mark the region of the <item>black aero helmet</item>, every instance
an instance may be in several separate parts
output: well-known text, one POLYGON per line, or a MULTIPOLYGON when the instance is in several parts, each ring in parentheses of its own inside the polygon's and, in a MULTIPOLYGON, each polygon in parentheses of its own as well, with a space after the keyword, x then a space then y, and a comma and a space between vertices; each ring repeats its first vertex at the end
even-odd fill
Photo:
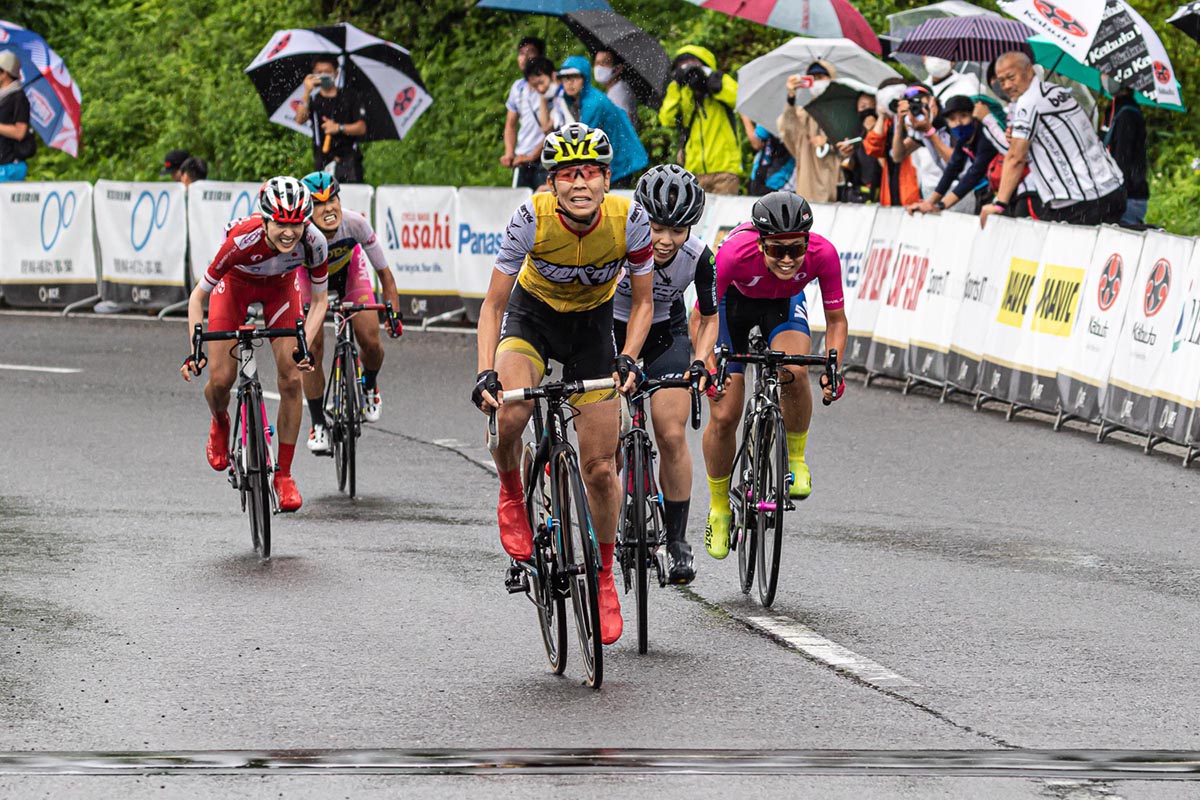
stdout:
POLYGON ((635 192, 635 200, 643 206, 652 222, 670 227, 689 227, 699 222, 705 205, 705 193, 692 173, 677 164, 666 164, 653 167, 643 174, 639 180, 635 192))
POLYGON ((810 205, 803 197, 791 191, 777 191, 765 195, 754 203, 751 214, 751 222, 761 236, 771 236, 787 234, 796 234, 809 232, 812 226, 813 217, 810 205))

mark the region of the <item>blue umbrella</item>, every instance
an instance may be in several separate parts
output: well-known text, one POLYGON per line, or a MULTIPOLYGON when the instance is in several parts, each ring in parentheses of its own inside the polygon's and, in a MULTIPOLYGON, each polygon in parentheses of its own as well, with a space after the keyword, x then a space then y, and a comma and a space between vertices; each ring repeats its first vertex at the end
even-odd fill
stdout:
POLYGON ((0 50, 12 50, 19 56, 21 63, 21 84, 30 104, 30 122, 44 142, 73 156, 77 156, 80 143, 81 115, 81 95, 61 58, 52 50, 41 36, 13 23, 0 20, 0 50))
POLYGON ((561 17, 568 13, 580 11, 612 11, 610 4, 605 0, 481 0, 475 7, 490 9, 561 17))

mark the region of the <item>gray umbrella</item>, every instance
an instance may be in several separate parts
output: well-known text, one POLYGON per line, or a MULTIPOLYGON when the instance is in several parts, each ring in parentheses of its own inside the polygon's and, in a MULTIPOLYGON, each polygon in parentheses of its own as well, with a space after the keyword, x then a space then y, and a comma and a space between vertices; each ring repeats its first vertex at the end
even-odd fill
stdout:
POLYGON ((656 108, 661 106, 670 72, 670 58, 658 41, 624 17, 611 11, 580 11, 566 14, 563 18, 567 25, 593 53, 601 49, 613 52, 625 63, 623 75, 641 103, 656 108))

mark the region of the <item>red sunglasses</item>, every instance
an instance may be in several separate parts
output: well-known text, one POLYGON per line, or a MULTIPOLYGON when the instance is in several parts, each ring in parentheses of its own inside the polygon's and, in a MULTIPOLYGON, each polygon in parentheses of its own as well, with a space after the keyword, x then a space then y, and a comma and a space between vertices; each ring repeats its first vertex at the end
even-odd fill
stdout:
POLYGON ((604 174, 604 167, 592 164, 587 164, 574 167, 565 167, 555 171, 554 176, 556 182, 573 183, 578 177, 582 177, 585 181, 589 181, 595 178, 600 177, 604 174))

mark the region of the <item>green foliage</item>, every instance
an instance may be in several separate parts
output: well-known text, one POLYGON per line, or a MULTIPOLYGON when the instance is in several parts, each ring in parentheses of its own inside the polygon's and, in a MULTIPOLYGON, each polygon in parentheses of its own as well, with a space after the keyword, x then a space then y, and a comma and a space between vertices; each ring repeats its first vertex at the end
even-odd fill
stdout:
MULTIPOLYGON (((475 9, 473 0, 403 0, 389 4, 370 0, 279 0, 269 5, 251 0, 171 0, 10 0, 3 16, 43 34, 66 61, 83 94, 83 149, 79 160, 42 147, 32 169, 37 179, 154 179, 164 152, 179 146, 207 159, 213 179, 258 180, 272 173, 305 173, 311 166, 308 138, 268 122, 262 105, 243 71, 276 29, 346 21, 409 48, 435 101, 404 141, 366 145, 366 179, 374 183, 505 185, 510 174, 499 166, 507 89, 516 78, 515 45, 522 34, 544 35, 555 63, 584 49, 559 20, 475 9)), ((788 40, 790 34, 704 10, 682 0, 612 0, 615 9, 660 38, 670 54, 687 42, 711 48, 724 68, 734 69, 788 40)), ((1179 233, 1200 234, 1200 179, 1188 166, 1200 152, 1200 135, 1185 115, 1150 110, 1152 195, 1149 220, 1179 233)), ((1200 107, 1200 46, 1164 22, 1178 0, 1133 0, 1133 4, 1158 30, 1172 56, 1189 108, 1200 107)), ((643 138, 654 162, 670 159, 674 134, 658 126, 650 109, 642 109, 643 138)), ((926 4, 923 0, 880 0, 856 3, 877 32, 886 30, 886 14, 926 4)))

